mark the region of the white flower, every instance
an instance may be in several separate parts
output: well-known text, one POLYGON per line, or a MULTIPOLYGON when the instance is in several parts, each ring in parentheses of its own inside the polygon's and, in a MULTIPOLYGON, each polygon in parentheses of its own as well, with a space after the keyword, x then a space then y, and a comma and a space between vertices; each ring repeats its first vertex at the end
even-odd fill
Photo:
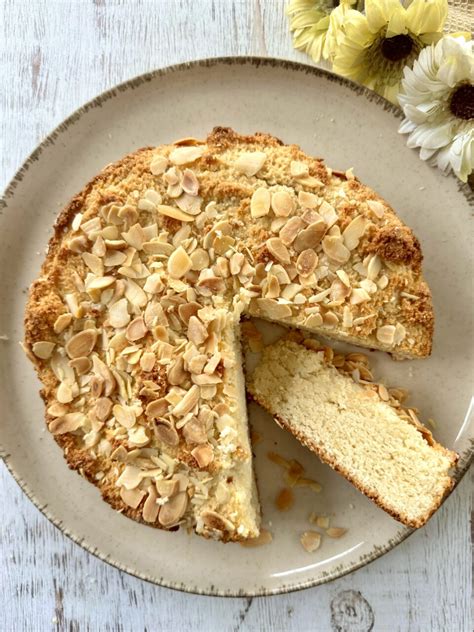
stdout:
POLYGON ((451 168, 464 183, 474 168, 474 53, 472 41, 467 41, 462 37, 450 37, 446 36, 436 44, 423 49, 412 69, 405 67, 402 83, 402 93, 397 96, 406 118, 400 126, 399 133, 409 133, 407 144, 410 148, 420 147, 420 159, 430 160, 446 173, 451 168))

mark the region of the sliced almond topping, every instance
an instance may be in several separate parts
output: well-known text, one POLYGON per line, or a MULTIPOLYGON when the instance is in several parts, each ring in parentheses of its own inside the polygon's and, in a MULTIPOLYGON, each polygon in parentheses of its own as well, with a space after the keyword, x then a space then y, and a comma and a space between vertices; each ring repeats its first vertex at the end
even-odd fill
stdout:
POLYGON ((300 536, 300 541, 304 549, 308 552, 314 552, 320 547, 321 543, 321 534, 315 531, 306 531, 300 536))
POLYGON ((132 428, 136 422, 136 416, 133 408, 127 406, 117 405, 113 405, 113 413, 116 420, 124 427, 128 429, 132 428))
POLYGON ((198 346, 204 343, 208 336, 207 330, 205 326, 199 319, 197 316, 190 316, 188 324, 188 338, 194 345, 198 346))
POLYGON ((169 156, 169 160, 176 165, 183 165, 188 164, 194 162, 203 156, 207 148, 205 145, 199 145, 197 146, 181 146, 176 148, 172 150, 169 156))
POLYGON ((61 382, 58 387, 56 393, 56 397, 59 402, 64 404, 69 403, 74 399, 73 391, 70 385, 65 382, 61 382))
POLYGON ((121 328, 127 325, 130 320, 130 316, 128 312, 128 306, 127 299, 123 298, 115 302, 109 309, 109 322, 112 327, 117 328, 121 328))
POLYGON ((44 360, 49 359, 51 356, 55 346, 55 343, 47 341, 40 341, 33 344, 32 347, 33 354, 37 357, 44 360))
POLYGON ((184 212, 194 216, 198 215, 201 211, 201 207, 202 199, 198 196, 194 196, 187 193, 182 193, 176 200, 177 206, 184 212))
POLYGON ((295 240, 293 246, 297 253, 307 249, 315 249, 321 241, 327 229, 327 225, 324 221, 320 220, 311 224, 305 229, 300 231, 295 240))
POLYGON ((311 209, 316 208, 319 204, 319 198, 315 194, 304 191, 300 191, 298 194, 298 201, 300 205, 304 208, 311 209))
POLYGON ((288 192, 284 191, 279 191, 272 194, 271 201, 271 206, 275 215, 278 217, 286 217, 293 213, 295 209, 295 205, 293 197, 288 192))
POLYGON ((367 266, 367 278, 372 281, 375 281, 379 274, 381 270, 382 265, 382 261, 378 255, 373 255, 370 259, 367 266))
POLYGON ((89 252, 84 252, 82 255, 82 259, 83 259, 87 267, 97 276, 101 277, 104 273, 104 265, 102 259, 95 255, 89 252))
POLYGON ((277 299, 280 295, 280 285, 277 277, 273 274, 269 274, 267 278, 267 284, 265 293, 265 297, 271 299, 277 299))
POLYGON ((152 158, 150 166, 150 170, 153 175, 159 175, 163 174, 166 170, 168 165, 168 161, 166 157, 158 155, 152 158))
POLYGON ((330 290, 330 300, 333 302, 337 302, 344 301, 345 298, 351 294, 351 288, 346 285, 338 278, 334 280, 331 286, 330 290))
POLYGON ((158 493, 161 497, 165 497, 169 498, 173 496, 180 491, 179 488, 179 484, 177 480, 173 479, 169 480, 160 480, 155 483, 158 493))
POLYGON ((306 318, 306 319, 304 323, 305 327, 311 328, 315 328, 320 327, 323 323, 323 319, 320 313, 315 313, 310 315, 306 318))
POLYGON ((256 151, 258 152, 247 152, 241 153, 236 161, 235 166, 239 172, 244 174, 249 177, 256 175, 263 166, 266 160, 266 154, 263 152, 256 151))
POLYGON ((158 419, 155 424, 154 429, 156 437, 161 441, 167 445, 172 446, 177 446, 179 443, 179 436, 177 432, 172 423, 164 419, 158 419))
POLYGON ((367 204, 369 208, 374 214, 378 219, 382 219, 384 215, 385 211, 385 208, 383 204, 378 201, 372 200, 368 200, 367 204))
POLYGON ((187 444, 204 444, 207 440, 207 434, 205 426, 200 420, 194 417, 184 426, 183 431, 183 435, 185 439, 187 444))
POLYGON ((188 496, 186 492, 182 491, 169 499, 160 509, 158 520, 161 525, 168 528, 176 524, 184 516, 188 502, 188 496))
POLYGON ((342 234, 346 248, 350 250, 354 250, 359 244, 359 240, 364 234, 367 227, 369 223, 367 219, 360 215, 351 221, 342 234))
POLYGON ((79 375, 83 375, 89 372, 91 368, 92 364, 91 360, 87 357, 83 356, 83 357, 76 358, 69 361, 69 365, 76 370, 79 375))
POLYGON ((303 162, 299 161, 291 161, 290 166, 290 173, 292 177, 297 178, 305 177, 309 175, 309 165, 303 162))
POLYGON ((137 447, 144 447, 149 444, 150 438, 147 433, 145 428, 139 424, 128 430, 128 442, 130 446, 137 447))
POLYGON ((183 277, 192 267, 192 261, 185 249, 180 245, 172 254, 169 258, 168 263, 168 272, 172 278, 178 279, 183 277))
POLYGON ((189 376, 188 374, 184 369, 184 361, 182 356, 179 356, 170 366, 168 373, 168 380, 169 384, 174 385, 182 385, 189 376))
POLYGON ((125 487, 125 489, 130 490, 137 488, 141 481, 143 477, 141 470, 138 467, 130 465, 126 465, 120 476, 117 478, 116 485, 120 487, 125 487))
POLYGON ((210 260, 208 252, 202 248, 198 248, 192 252, 190 256, 191 262, 191 269, 193 270, 200 271, 209 266, 210 260))
POLYGON ((97 419, 101 422, 107 420, 112 410, 112 401, 107 397, 100 397, 96 402, 94 408, 94 412, 97 419))
POLYGON ((190 215, 175 207, 172 207, 168 205, 157 205, 157 212, 165 216, 170 217, 179 221, 186 222, 191 222, 195 220, 195 216, 190 215))
POLYGON ((250 204, 251 214, 252 218, 258 218, 264 216, 268 214, 270 210, 270 193, 268 189, 264 187, 260 187, 255 190, 252 196, 250 204))
POLYGON ((191 453, 196 460, 199 468, 204 468, 208 466, 212 462, 214 458, 214 451, 211 445, 207 444, 199 445, 192 450, 191 453))
POLYGON ((68 409, 66 406, 57 402, 55 402, 47 408, 47 412, 49 416, 56 417, 61 417, 65 415, 67 413, 68 409))
POLYGON ((285 245, 281 239, 275 237, 267 240, 266 243, 267 248, 274 258, 275 257, 281 264, 289 264, 291 260, 290 259, 290 255, 285 245))
POLYGON ((128 490, 122 487, 120 490, 120 496, 123 502, 128 506, 134 509, 138 507, 145 496, 146 492, 142 490, 138 489, 128 490))
POLYGON ((378 328, 376 333, 376 337, 378 341, 385 345, 391 346, 395 344, 395 334, 396 328, 392 325, 386 325, 378 328))
POLYGON ((199 182, 194 172, 189 169, 185 169, 183 173, 183 177, 181 183, 183 190, 190 195, 197 196, 199 189, 199 182))
POLYGON ((73 336, 67 343, 65 347, 66 351, 70 358, 77 358, 90 355, 97 341, 98 334, 96 329, 87 329, 73 336))
POLYGON ((142 317, 137 317, 132 321, 128 324, 126 331, 126 336, 128 341, 133 342, 139 340, 145 336, 148 330, 142 317))
POLYGON ((174 408, 172 413, 176 416, 183 416, 190 412, 195 407, 199 400, 199 395, 200 391, 199 386, 193 385, 186 393, 184 396, 174 408))
POLYGON ((234 524, 229 520, 217 512, 208 510, 202 513, 201 515, 204 525, 209 529, 232 533, 235 529, 234 524))
POLYGON ((307 277, 315 270, 318 263, 318 257, 314 250, 310 249, 306 249, 299 254, 296 264, 296 267, 299 275, 303 277, 307 277))
POLYGON ((54 324, 54 333, 58 334, 62 333, 71 323, 73 318, 70 313, 64 313, 59 316, 56 320, 54 324))
POLYGON ((143 371, 148 372, 152 371, 155 365, 156 359, 155 354, 152 352, 144 352, 140 359, 140 367, 141 367, 143 371))
POLYGON ((334 538, 339 538, 343 536, 347 531, 348 530, 343 528, 337 527, 331 527, 327 529, 326 528, 326 533, 329 537, 334 538))
POLYGON ((337 236, 331 236, 327 235, 322 241, 322 246, 325 253, 330 259, 339 263, 345 263, 349 260, 350 256, 350 252, 345 246, 341 237, 337 236))
POLYGON ((405 339, 406 335, 406 330, 404 326, 400 323, 396 323, 394 337, 394 344, 397 345, 399 344, 405 339))
POLYGON ((158 497, 155 486, 150 485, 148 488, 148 495, 144 504, 142 512, 142 516, 144 521, 152 524, 157 520, 160 507, 156 502, 158 497))
POLYGON ((158 418, 162 416, 168 412, 169 404, 165 398, 160 398, 149 403, 146 408, 146 415, 151 418, 158 418))
POLYGON ((291 217, 286 223, 279 232, 279 236, 284 245, 288 246, 292 244, 295 239, 300 231, 302 230, 305 225, 301 218, 297 217, 291 217))
POLYGON ((49 424, 49 428, 50 432, 54 435, 59 435, 78 430, 85 422, 87 417, 82 413, 76 412, 74 413, 68 413, 61 417, 56 418, 49 424))
POLYGON ((367 291, 362 288, 354 288, 352 291, 350 301, 351 304, 359 304, 366 301, 370 301, 372 299, 371 298, 367 291))
POLYGON ((291 309, 289 305, 277 303, 275 300, 267 298, 260 298, 256 300, 258 309, 263 315, 271 319, 279 320, 291 317, 292 313, 291 309))

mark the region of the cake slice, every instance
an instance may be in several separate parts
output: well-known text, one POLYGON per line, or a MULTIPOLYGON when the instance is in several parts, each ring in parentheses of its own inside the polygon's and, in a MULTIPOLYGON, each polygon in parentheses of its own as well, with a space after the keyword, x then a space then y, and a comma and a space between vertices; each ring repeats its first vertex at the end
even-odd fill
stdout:
POLYGON ((403 408, 384 386, 373 383, 366 357, 362 354, 335 355, 331 348, 323 346, 315 340, 295 340, 290 337, 265 347, 260 362, 248 378, 247 388, 254 399, 270 413, 281 427, 288 430, 303 444, 392 516, 406 525, 413 527, 421 527, 439 506, 444 496, 454 486, 448 470, 456 464, 457 455, 435 442, 430 432, 420 423, 412 410, 403 408))

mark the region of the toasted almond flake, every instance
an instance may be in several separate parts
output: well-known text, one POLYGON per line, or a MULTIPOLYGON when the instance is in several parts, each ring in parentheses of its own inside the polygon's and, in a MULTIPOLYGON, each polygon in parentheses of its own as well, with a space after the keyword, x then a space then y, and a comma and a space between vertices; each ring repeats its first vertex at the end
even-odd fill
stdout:
POLYGON ((275 300, 267 298, 257 298, 256 302, 258 309, 262 314, 271 319, 284 319, 289 317, 293 314, 289 305, 277 303, 275 300))
POLYGON ((271 299, 277 299, 280 295, 280 285, 276 276, 270 273, 267 278, 267 283, 265 293, 265 297, 271 299))
POLYGON ((130 321, 130 316, 128 312, 128 306, 127 299, 123 298, 115 302, 109 309, 109 322, 112 327, 117 328, 125 327, 130 321))
POLYGON ((286 191, 279 191, 273 193, 271 197, 271 206, 274 213, 277 217, 287 217, 293 213, 295 209, 295 205, 294 200, 290 193, 286 191))
POLYGON ((328 228, 332 227, 338 220, 338 216, 333 206, 324 199, 318 210, 320 215, 321 215, 328 228))
POLYGON ((326 533, 329 537, 334 538, 338 538, 342 537, 346 532, 347 534, 347 529, 342 528, 338 527, 331 527, 327 529, 326 528, 326 533))
POLYGON ((165 527, 170 527, 176 524, 184 516, 188 502, 188 496, 185 491, 181 491, 170 499, 161 507, 158 518, 160 524, 165 527))
POLYGON ((180 166, 194 162, 203 156, 207 148, 205 145, 200 145, 198 146, 183 146, 177 147, 170 152, 169 159, 173 164, 180 166))
POLYGON ((133 342, 139 340, 145 336, 148 330, 142 317, 138 317, 131 321, 128 325, 126 331, 126 337, 128 341, 133 342))
POLYGON ((207 440, 207 433, 205 425, 202 421, 194 417, 183 427, 183 435, 185 439, 188 444, 204 444, 207 440))
POLYGON ((300 191, 298 194, 298 201, 301 206, 308 209, 312 209, 317 207, 319 203, 319 198, 315 194, 304 191, 300 191))
POLYGON ((341 237, 337 236, 331 236, 327 235, 322 241, 322 246, 325 253, 329 258, 336 262, 341 263, 345 263, 349 260, 350 256, 350 252, 345 246, 341 237))
POLYGON ((321 543, 321 534, 315 531, 310 530, 303 533, 300 538, 300 542, 305 550, 310 553, 316 551, 320 547, 321 543))
POLYGON ((384 215, 385 211, 385 208, 383 204, 378 201, 372 200, 368 200, 367 204, 369 208, 374 214, 378 219, 382 219, 384 215))
POLYGON ((97 341, 98 333, 96 329, 86 329, 73 336, 67 343, 65 347, 67 354, 71 359, 87 356, 91 353, 94 348, 97 341))
MULTIPOLYGON (((387 276, 385 275, 381 275, 377 282, 378 287, 382 290, 386 288, 388 286, 389 280, 387 276)), ((399 295, 416 300, 418 299, 418 297, 411 295, 407 295, 406 293, 402 292, 399 295)))
POLYGON ((376 332, 376 337, 378 341, 385 345, 391 346, 395 344, 395 334, 396 328, 392 325, 386 325, 378 328, 376 332))
POLYGON ((312 328, 312 327, 316 328, 321 326, 323 323, 323 319, 320 313, 315 313, 310 315, 306 318, 306 319, 304 323, 305 327, 312 328))
POLYGON ((92 364, 91 360, 87 357, 83 356, 81 357, 75 358, 69 361, 69 365, 76 370, 79 375, 83 375, 89 372, 91 368, 92 364))
POLYGON ((330 298, 332 302, 339 302, 344 301, 345 298, 351 294, 351 288, 346 286, 339 278, 336 278, 331 285, 330 292, 330 298))
POLYGON ((178 404, 173 408, 173 414, 176 416, 183 416, 188 413, 195 407, 199 400, 200 391, 200 387, 194 384, 186 393, 180 400, 178 404))
POLYGON ((99 277, 103 276, 104 272, 104 265, 102 259, 95 255, 89 252, 85 252, 81 255, 83 260, 86 265, 95 275, 99 277))
POLYGON ((115 484, 119 487, 123 487, 128 490, 132 490, 138 487, 143 477, 141 470, 137 467, 132 465, 126 465, 120 476, 119 476, 115 484))
MULTIPOLYGON (((143 290, 137 283, 130 279, 125 280, 125 291, 124 291, 126 299, 135 307, 144 307, 148 302, 148 298, 146 294, 143 290)), ((145 320, 146 323, 146 317, 145 320)))
POLYGON ((394 335, 394 344, 397 345, 399 344, 405 339, 406 335, 406 330, 404 326, 400 323, 396 323, 394 335))
POLYGON ((189 376, 188 374, 184 369, 184 361, 183 356, 179 356, 169 367, 168 374, 168 380, 169 384, 174 385, 182 385, 189 376))
POLYGON ((195 216, 189 214, 184 212, 178 208, 167 205, 158 205, 157 208, 158 213, 165 216, 170 217, 179 221, 186 222, 191 222, 195 220, 195 216))
POLYGON ((181 183, 183 190, 190 195, 197 196, 199 189, 199 182, 194 172, 189 169, 185 169, 183 173, 183 177, 181 183))
POLYGON ((309 165, 303 162, 299 161, 291 161, 290 166, 290 173, 292 177, 297 178, 305 177, 309 175, 309 165))
POLYGON ((96 402, 94 408, 94 413, 96 417, 99 421, 105 421, 109 416, 112 410, 112 401, 107 397, 100 397, 96 402))
POLYGON ((164 397, 149 403, 146 408, 146 415, 151 418, 159 418, 166 414, 169 408, 169 404, 164 397))
POLYGON ((166 157, 158 155, 153 157, 150 166, 150 170, 153 175, 159 175, 163 174, 166 170, 168 165, 168 161, 166 157))
POLYGON ((252 538, 247 539, 239 542, 240 545, 247 548, 262 546, 271 543, 273 539, 271 532, 265 528, 261 528, 259 536, 252 538))
POLYGON ((176 494, 180 491, 179 486, 178 480, 174 479, 168 480, 161 480, 154 482, 158 493, 161 497, 165 497, 170 498, 176 494))
POLYGON ((66 406, 57 402, 52 403, 47 409, 47 414, 53 417, 61 417, 65 415, 67 413, 68 409, 66 406))
POLYGON ((59 316, 56 320, 53 327, 56 334, 62 333, 71 323, 73 318, 70 313, 64 313, 59 316))
POLYGON ((291 260, 290 259, 290 255, 285 245, 281 239, 276 237, 266 240, 266 246, 269 251, 280 263, 285 264, 289 264, 291 260))
POLYGON ((351 287, 351 283, 349 277, 345 271, 341 269, 336 271, 336 274, 341 281, 345 286, 349 288, 351 287))
POLYGON ((208 336, 208 332, 204 324, 200 321, 198 317, 193 315, 189 318, 188 327, 188 338, 194 345, 198 346, 204 343, 208 336))
POLYGON ((151 524, 155 523, 157 519, 160 510, 160 506, 156 502, 158 497, 157 495, 156 488, 152 485, 150 485, 147 490, 148 494, 143 507, 142 512, 142 516, 144 521, 151 524))
POLYGON ((46 360, 50 358, 55 347, 55 343, 47 341, 40 341, 33 344, 32 347, 33 354, 37 357, 41 359, 46 360))
POLYGON ((348 328, 352 327, 353 323, 353 316, 349 306, 345 305, 343 309, 343 315, 342 324, 344 328, 348 328))
POLYGON ((372 281, 375 281, 377 277, 380 272, 382 265, 382 261, 378 255, 373 255, 368 263, 367 268, 367 278, 372 281))
POLYGON ((137 425, 132 428, 128 431, 128 442, 130 446, 137 447, 144 447, 149 444, 150 438, 147 433, 145 428, 141 425, 137 425))
POLYGON ((371 300, 371 298, 367 291, 362 288, 354 288, 352 291, 350 299, 350 303, 354 305, 359 304, 363 302, 371 300))
POLYGON ((363 279, 360 283, 360 287, 370 294, 374 294, 377 290, 378 288, 376 284, 372 281, 367 278, 363 279))
POLYGON ((118 405, 114 405, 112 410, 115 418, 119 423, 122 426, 128 429, 132 428, 136 422, 136 416, 133 408, 126 406, 118 405))
POLYGON ((270 193, 268 189, 264 187, 260 187, 255 190, 251 198, 250 204, 251 216, 254 218, 258 218, 264 216, 268 214, 270 210, 270 204, 271 200, 270 193))
POLYGON ((320 220, 310 224, 308 227, 300 231, 293 244, 294 249, 298 252, 308 249, 315 249, 321 241, 327 229, 327 225, 324 221, 320 220))
POLYGON ((50 431, 53 435, 59 435, 78 430, 85 422, 86 418, 84 414, 79 412, 72 413, 68 413, 61 417, 58 417, 51 422, 48 427, 50 431))
POLYGON ((346 248, 349 250, 354 250, 359 244, 359 240, 364 234, 366 230, 369 223, 367 219, 360 215, 353 219, 345 229, 342 234, 346 248))
POLYGON ((291 217, 285 224, 281 229, 279 233, 279 236, 284 245, 287 246, 291 245, 297 236, 305 226, 304 222, 298 217, 291 217))
POLYGON ((306 249, 299 254, 296 264, 296 268, 299 275, 303 277, 308 277, 315 270, 318 263, 318 257, 314 250, 310 249, 306 249))
MULTIPOLYGON (((138 201, 138 209, 141 210, 145 211, 152 212, 156 211, 156 204, 151 201, 151 200, 144 198, 143 198, 138 201)), ((160 201, 156 203, 161 203, 161 195, 160 197, 160 201)))
POLYGON ((67 403, 71 402, 74 398, 72 389, 70 385, 65 382, 61 382, 58 387, 56 392, 56 396, 57 400, 61 403, 67 403))
POLYGON ((275 501, 276 508, 280 511, 288 511, 294 504, 294 495, 290 488, 283 488, 277 495, 275 501))
POLYGON ((134 509, 138 507, 145 496, 146 492, 142 490, 138 489, 128 490, 122 487, 120 490, 120 496, 123 502, 128 506, 134 509))
POLYGON ((212 462, 214 458, 214 451, 211 445, 207 444, 199 445, 192 450, 191 453, 196 460, 199 468, 204 468, 208 466, 212 462))
POLYGON ((219 531, 226 532, 226 531, 231 533, 235 531, 235 527, 233 523, 228 519, 222 515, 214 511, 208 510, 201 514, 202 519, 205 526, 210 529, 219 531))
POLYGON ((142 355, 139 362, 140 362, 140 366, 143 371, 148 372, 152 371, 155 365, 156 359, 155 354, 152 352, 146 352, 142 354, 142 355))
POLYGON ((201 207, 202 199, 198 196, 194 196, 184 192, 176 199, 176 203, 179 208, 184 212, 190 215, 194 216, 198 215, 201 211, 201 207))
POLYGON ((266 160, 266 153, 257 151, 255 152, 245 152, 241 153, 235 163, 235 168, 241 173, 249 177, 256 175, 263 166, 266 160))

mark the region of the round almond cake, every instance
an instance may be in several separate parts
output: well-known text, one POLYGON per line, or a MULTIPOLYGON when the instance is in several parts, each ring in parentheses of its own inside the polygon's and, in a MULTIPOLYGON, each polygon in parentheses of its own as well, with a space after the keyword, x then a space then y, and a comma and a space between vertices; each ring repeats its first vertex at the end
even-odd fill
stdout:
POLYGON ((206 141, 186 138, 169 145, 143 148, 106 167, 71 201, 58 218, 40 276, 31 286, 25 319, 25 346, 42 382, 48 428, 63 451, 68 464, 100 489, 105 502, 132 519, 163 529, 183 527, 223 541, 258 537, 260 516, 249 438, 239 330, 241 315, 251 315, 407 358, 427 357, 432 349, 433 315, 430 292, 421 275, 420 244, 385 201, 351 174, 333 171, 320 160, 263 133, 244 137, 226 128, 215 128, 206 141))

